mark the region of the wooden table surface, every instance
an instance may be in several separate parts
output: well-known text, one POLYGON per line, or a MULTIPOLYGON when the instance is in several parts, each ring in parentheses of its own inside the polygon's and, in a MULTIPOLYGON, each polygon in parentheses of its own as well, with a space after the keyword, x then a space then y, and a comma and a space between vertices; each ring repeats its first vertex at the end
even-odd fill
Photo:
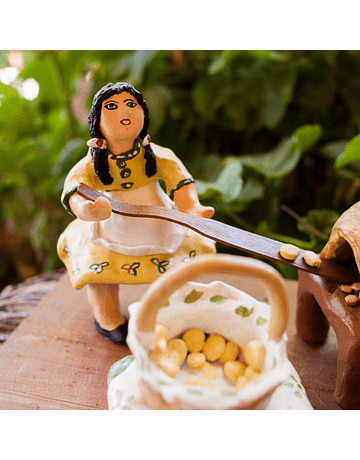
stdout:
MULTIPOLYGON (((91 310, 86 298, 85 290, 75 291, 71 286, 67 275, 65 273, 34 310, 15 330, 0 348, 0 409, 6 410, 19 409, 25 410, 82 409, 107 410, 107 373, 112 363, 131 353, 128 347, 117 345, 105 339, 95 332, 91 310)), ((314 348, 304 343, 295 333, 296 282, 286 281, 290 302, 290 318, 288 332, 289 338, 288 351, 290 359, 299 373, 308 395, 310 401, 315 409, 339 409, 332 396, 335 385, 337 350, 336 339, 332 333, 323 346, 314 348)), ((256 287, 247 286, 246 292, 256 297, 256 287)))

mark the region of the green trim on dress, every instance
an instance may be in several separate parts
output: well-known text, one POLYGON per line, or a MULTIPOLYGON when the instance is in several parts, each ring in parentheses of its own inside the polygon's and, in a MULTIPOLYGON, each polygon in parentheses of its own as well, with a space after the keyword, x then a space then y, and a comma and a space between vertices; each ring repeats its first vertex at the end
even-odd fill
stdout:
POLYGON ((116 155, 111 152, 107 150, 108 154, 108 158, 116 160, 119 168, 120 169, 124 168, 123 163, 132 159, 138 155, 140 153, 141 149, 141 143, 140 139, 136 139, 134 145, 131 149, 126 152, 116 155))
POLYGON ((194 180, 191 176, 190 178, 184 179, 179 182, 170 192, 169 196, 173 201, 174 194, 175 192, 184 186, 190 184, 190 183, 194 183, 194 180))
POLYGON ((69 204, 69 200, 72 195, 77 192, 78 186, 74 186, 68 190, 63 192, 61 199, 61 202, 64 207, 71 216, 76 217, 76 216, 72 211, 69 204))

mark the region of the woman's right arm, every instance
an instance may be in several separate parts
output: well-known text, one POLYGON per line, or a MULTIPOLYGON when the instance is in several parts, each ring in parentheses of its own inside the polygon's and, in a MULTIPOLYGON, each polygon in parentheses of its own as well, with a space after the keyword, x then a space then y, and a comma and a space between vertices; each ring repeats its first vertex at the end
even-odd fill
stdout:
POLYGON ((111 214, 111 206, 109 201, 104 197, 100 197, 94 202, 87 200, 76 193, 74 193, 69 199, 69 205, 72 212, 75 216, 84 221, 100 221, 105 220, 109 218, 111 214))
POLYGON ((65 181, 63 194, 61 200, 63 205, 67 211, 75 217, 85 221, 101 221, 110 217, 111 213, 111 206, 109 202, 105 197, 101 197, 94 202, 93 202, 82 197, 77 193, 77 187, 82 182, 96 190, 100 186, 99 179, 95 173, 91 159, 91 157, 88 152, 88 155, 78 162, 70 171, 65 181))

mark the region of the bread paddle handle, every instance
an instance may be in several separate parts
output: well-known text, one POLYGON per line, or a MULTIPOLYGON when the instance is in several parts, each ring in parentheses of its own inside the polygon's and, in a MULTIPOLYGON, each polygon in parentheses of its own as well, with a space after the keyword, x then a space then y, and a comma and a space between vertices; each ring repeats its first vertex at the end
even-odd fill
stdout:
POLYGON ((125 216, 143 218, 154 218, 169 221, 186 227, 202 235, 215 241, 242 251, 270 260, 284 264, 303 271, 309 272, 329 280, 343 284, 356 282, 359 275, 355 266, 347 267, 341 265, 330 259, 321 258, 321 263, 320 267, 313 267, 308 265, 303 258, 305 251, 300 249, 300 255, 293 261, 285 259, 279 254, 281 246, 285 243, 262 236, 210 219, 189 215, 176 210, 158 206, 149 206, 129 204, 114 199, 101 193, 82 183, 78 187, 77 193, 81 196, 91 201, 96 201, 97 197, 104 196, 109 200, 113 212, 125 216))

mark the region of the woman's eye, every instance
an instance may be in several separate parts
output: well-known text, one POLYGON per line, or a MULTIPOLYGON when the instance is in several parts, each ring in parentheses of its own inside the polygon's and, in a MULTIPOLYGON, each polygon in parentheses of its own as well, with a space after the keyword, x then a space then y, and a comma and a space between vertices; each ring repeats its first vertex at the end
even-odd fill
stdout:
POLYGON ((127 102, 126 105, 131 108, 137 107, 135 106, 138 105, 134 102, 127 102))
POLYGON ((105 105, 105 108, 108 110, 114 110, 118 108, 118 105, 115 103, 109 103, 105 105))

